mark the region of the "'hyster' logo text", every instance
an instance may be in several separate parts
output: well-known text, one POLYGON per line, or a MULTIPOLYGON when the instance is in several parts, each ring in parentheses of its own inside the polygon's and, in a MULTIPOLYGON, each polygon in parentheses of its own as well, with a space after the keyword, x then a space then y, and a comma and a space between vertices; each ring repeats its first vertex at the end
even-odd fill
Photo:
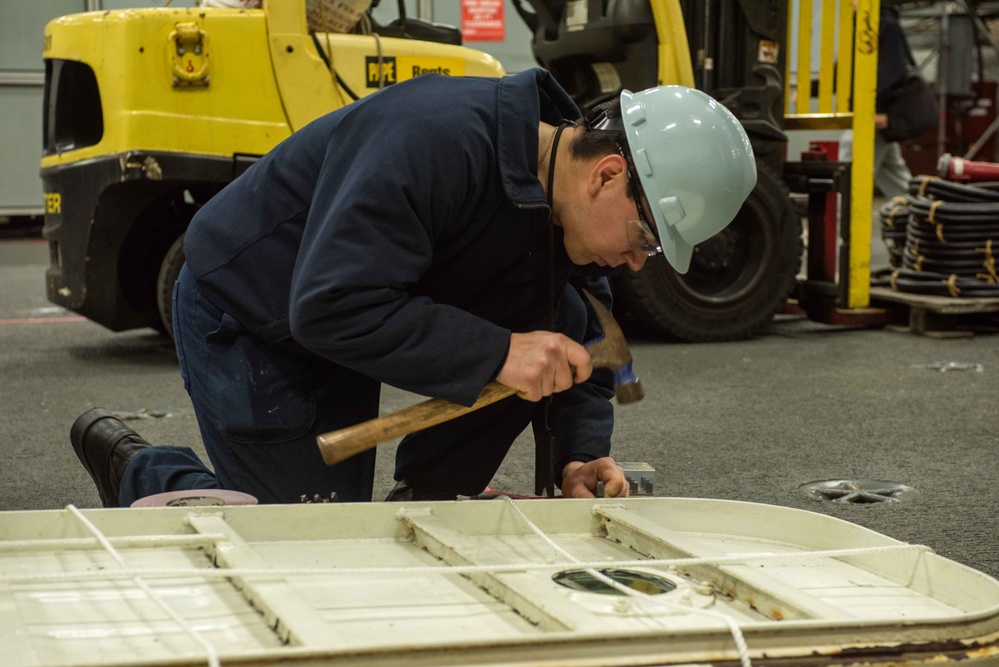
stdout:
POLYGON ((430 58, 415 56, 383 57, 380 64, 378 57, 366 56, 365 60, 366 72, 366 84, 368 88, 376 88, 417 77, 424 74, 434 73, 447 76, 462 75, 463 71, 460 59, 448 58, 430 58))

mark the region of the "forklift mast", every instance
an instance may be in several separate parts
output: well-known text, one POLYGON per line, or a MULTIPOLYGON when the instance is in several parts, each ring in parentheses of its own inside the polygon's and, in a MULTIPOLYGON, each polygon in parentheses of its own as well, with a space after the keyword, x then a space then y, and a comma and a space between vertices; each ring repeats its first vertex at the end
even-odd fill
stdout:
POLYGON ((752 140, 757 157, 779 173, 783 159, 782 142, 786 141, 784 134, 784 76, 785 72, 788 4, 786 0, 725 0, 721 1, 679 0, 685 21, 696 87, 718 99, 741 120, 752 140))

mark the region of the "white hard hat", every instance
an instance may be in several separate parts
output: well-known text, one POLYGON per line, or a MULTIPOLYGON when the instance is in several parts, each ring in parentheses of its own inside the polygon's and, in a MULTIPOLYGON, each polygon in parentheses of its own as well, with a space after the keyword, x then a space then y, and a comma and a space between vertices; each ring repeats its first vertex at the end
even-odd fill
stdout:
POLYGON ((658 87, 635 93, 625 90, 620 95, 621 115, 633 162, 653 216, 663 253, 676 271, 686 273, 689 268, 694 246, 710 238, 722 230, 732 221, 755 186, 757 177, 754 155, 749 139, 742 125, 728 109, 704 92, 683 86, 671 85, 658 87))

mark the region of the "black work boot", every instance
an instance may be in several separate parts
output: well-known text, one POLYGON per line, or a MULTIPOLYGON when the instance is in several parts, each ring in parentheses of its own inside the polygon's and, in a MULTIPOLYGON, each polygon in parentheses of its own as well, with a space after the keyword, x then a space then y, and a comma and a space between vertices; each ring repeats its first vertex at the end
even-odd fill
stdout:
POLYGON ((131 459, 138 451, 151 445, 109 412, 100 408, 95 408, 86 412, 75 421, 71 429, 70 438, 76 454, 96 485, 104 507, 118 507, 118 495, 121 481, 125 468, 131 459))

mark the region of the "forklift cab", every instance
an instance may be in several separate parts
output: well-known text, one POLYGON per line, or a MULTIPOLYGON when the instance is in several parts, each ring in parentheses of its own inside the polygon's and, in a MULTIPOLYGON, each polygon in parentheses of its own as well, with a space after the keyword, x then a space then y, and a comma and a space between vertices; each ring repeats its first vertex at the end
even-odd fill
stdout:
POLYGON ((462 33, 457 27, 407 16, 405 0, 397 0, 398 17, 383 25, 377 23, 370 12, 380 4, 380 0, 374 0, 367 14, 372 24, 372 32, 381 36, 417 40, 442 44, 462 46, 462 33))
POLYGON ((584 111, 615 97, 625 88, 635 91, 657 86, 657 68, 648 65, 657 61, 658 41, 652 7, 647 0, 634 0, 608 3, 600 0, 585 2, 567 2, 563 0, 528 0, 533 12, 524 7, 523 0, 514 0, 515 9, 533 33, 532 46, 535 59, 554 76, 584 111))

